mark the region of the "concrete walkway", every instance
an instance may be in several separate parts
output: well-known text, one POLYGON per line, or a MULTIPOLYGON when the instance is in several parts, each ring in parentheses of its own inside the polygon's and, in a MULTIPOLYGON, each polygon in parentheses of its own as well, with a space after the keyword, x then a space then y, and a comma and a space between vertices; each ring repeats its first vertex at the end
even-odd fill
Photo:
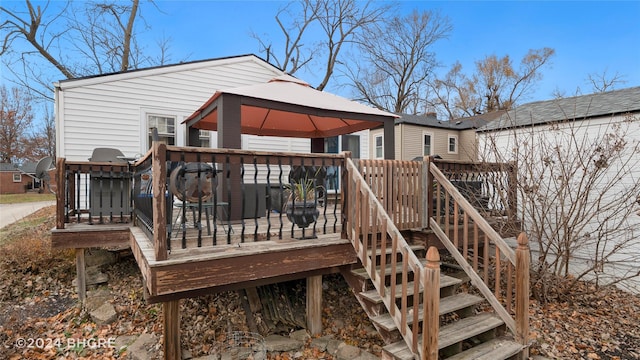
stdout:
POLYGON ((40 201, 38 202, 19 203, 11 204, 0 204, 0 228, 3 228, 8 225, 18 221, 23 218, 44 207, 48 206, 55 205, 55 201, 40 201))

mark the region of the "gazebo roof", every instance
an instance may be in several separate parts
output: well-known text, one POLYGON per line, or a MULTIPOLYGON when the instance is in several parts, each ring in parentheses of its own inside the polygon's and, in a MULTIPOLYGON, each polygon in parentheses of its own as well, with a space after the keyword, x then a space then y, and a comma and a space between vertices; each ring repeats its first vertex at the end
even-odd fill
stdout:
POLYGON ((218 111, 223 105, 222 98, 237 98, 240 103, 240 120, 242 133, 255 135, 312 138, 325 138, 377 127, 388 121, 393 122, 397 115, 361 104, 357 102, 325 92, 314 89, 306 83, 289 75, 283 75, 265 83, 217 91, 208 101, 184 121, 190 127, 207 130, 218 131, 218 111))

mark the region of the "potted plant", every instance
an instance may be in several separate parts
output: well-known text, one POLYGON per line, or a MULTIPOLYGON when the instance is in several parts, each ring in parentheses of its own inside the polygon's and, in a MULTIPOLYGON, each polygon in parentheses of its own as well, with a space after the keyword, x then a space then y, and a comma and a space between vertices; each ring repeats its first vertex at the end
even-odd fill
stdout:
POLYGON ((310 171, 304 171, 300 177, 291 177, 290 183, 285 185, 285 189, 289 190, 289 194, 285 208, 285 212, 289 220, 301 228, 306 228, 311 224, 315 222, 319 215, 319 211, 317 208, 318 203, 316 197, 319 192, 323 191, 324 187, 317 184, 317 175, 320 169, 315 171, 315 176, 312 171, 310 177, 310 171))

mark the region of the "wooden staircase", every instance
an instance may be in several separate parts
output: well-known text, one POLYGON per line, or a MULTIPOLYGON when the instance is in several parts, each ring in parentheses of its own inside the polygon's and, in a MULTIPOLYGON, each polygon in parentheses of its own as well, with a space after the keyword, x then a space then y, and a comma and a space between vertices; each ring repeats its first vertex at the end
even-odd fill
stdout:
MULTIPOLYGON (((458 273, 448 275, 440 273, 439 302, 439 323, 438 346, 440 358, 461 360, 466 359, 479 359, 496 360, 509 359, 519 354, 524 347, 507 334, 504 322, 492 312, 479 312, 479 308, 486 304, 485 298, 464 292, 460 285, 470 280, 458 273)), ((393 318, 384 306, 382 298, 371 282, 371 278, 364 268, 360 267, 345 271, 342 274, 358 299, 371 321, 388 345, 383 348, 384 358, 404 360, 416 358, 403 339, 393 318)), ((411 280, 408 284, 405 301, 409 304, 413 303, 415 285, 411 280)), ((388 264, 384 273, 388 275, 385 281, 389 285, 391 276, 401 276, 400 268, 393 269, 388 264)), ((423 319, 423 301, 419 298, 417 319, 423 319)), ((408 306, 408 324, 412 325, 414 306, 408 306)), ((412 250, 418 254, 424 254, 424 247, 413 245, 412 250)), ((403 294, 399 293, 394 297, 397 303, 403 302, 403 294)), ((387 258, 387 263, 391 263, 391 259, 387 258)), ((387 251, 384 256, 391 256, 387 251)), ((418 287, 420 295, 422 289, 418 287)), ((391 290, 387 287, 387 292, 391 290)))
MULTIPOLYGON (((383 349, 383 359, 491 359, 491 360, 528 358, 528 249, 525 235, 518 239, 519 247, 515 253, 455 188, 433 165, 428 163, 431 179, 423 188, 432 189, 431 181, 437 185, 437 194, 447 195, 436 205, 439 210, 442 205, 447 216, 429 216, 428 225, 463 272, 457 274, 440 272, 440 252, 434 247, 427 249, 422 245, 409 244, 400 233, 380 198, 399 199, 395 202, 410 201, 411 196, 394 194, 391 190, 397 188, 410 193, 415 186, 421 187, 417 179, 412 185, 382 185, 383 192, 374 194, 362 175, 364 171, 348 159, 347 164, 349 185, 346 204, 353 206, 347 210, 348 217, 347 232, 362 266, 341 272, 360 303, 387 345, 383 349), (514 289, 514 274, 521 277, 514 289)), ((428 204, 435 203, 430 194, 428 204)), ((385 164, 385 171, 392 166, 385 164)), ((372 172, 370 163, 367 171, 372 172)))

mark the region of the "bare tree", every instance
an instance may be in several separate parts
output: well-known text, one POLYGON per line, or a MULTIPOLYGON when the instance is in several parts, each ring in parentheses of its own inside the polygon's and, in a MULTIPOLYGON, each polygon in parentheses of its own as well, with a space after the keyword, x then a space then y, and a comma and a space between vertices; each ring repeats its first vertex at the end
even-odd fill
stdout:
POLYGON ((596 282, 619 283, 640 275, 640 269, 631 265, 640 261, 640 219, 637 214, 640 191, 639 173, 640 165, 640 143, 627 135, 639 130, 640 119, 630 114, 607 119, 587 120, 566 114, 567 120, 552 124, 482 134, 481 140, 484 145, 481 151, 487 160, 516 161, 518 168, 518 210, 522 220, 522 225, 532 242, 533 258, 532 283, 535 294, 542 301, 552 293, 559 294, 568 293, 579 280, 591 280, 596 282), (568 278, 563 286, 548 279, 549 274, 568 278))
POLYGON ((616 85, 625 84, 624 76, 620 75, 617 71, 614 75, 608 75, 606 69, 601 73, 593 73, 589 74, 587 80, 592 86, 593 92, 597 92, 600 93, 615 90, 616 85))
POLYGON ((430 84, 433 95, 430 103, 434 106, 441 107, 440 113, 447 114, 450 119, 481 114, 494 111, 511 109, 520 99, 529 94, 535 85, 542 77, 541 69, 551 58, 555 54, 555 50, 548 48, 530 50, 522 59, 518 68, 514 67, 511 58, 507 55, 501 58, 494 55, 488 56, 477 62, 475 71, 470 77, 464 74, 459 63, 454 64, 443 80, 435 80, 430 84))
POLYGON ((24 158, 35 161, 47 156, 54 158, 56 157, 56 141, 55 122, 54 115, 48 111, 44 111, 45 116, 40 126, 34 128, 27 141, 27 151, 24 158))
POLYGON ((34 6, 30 0, 24 0, 24 6, 18 5, 11 8, 4 5, 0 6, 0 12, 5 20, 0 24, 0 28, 5 35, 1 42, 0 53, 5 67, 11 74, 15 82, 48 101, 53 100, 52 83, 62 77, 68 79, 89 75, 123 71, 143 66, 156 65, 154 58, 144 54, 144 50, 136 41, 137 20, 143 20, 138 0, 85 2, 80 5, 76 3, 45 2, 47 4, 34 6), (25 46, 14 46, 19 43, 25 46))
POLYGON ((354 67, 349 69, 348 76, 352 82, 356 98, 369 103, 378 108, 398 113, 407 112, 417 112, 425 108, 421 101, 425 98, 426 82, 436 64, 435 54, 432 49, 433 44, 439 40, 446 38, 453 28, 449 20, 432 11, 414 12, 403 17, 396 16, 383 23, 372 24, 358 37, 359 47, 358 61, 354 62, 354 67))
POLYGON ((327 85, 332 77, 336 67, 340 62, 341 54, 359 32, 368 25, 380 21, 383 15, 391 8, 387 5, 380 5, 371 1, 341 0, 301 0, 289 4, 278 12, 275 18, 284 38, 284 48, 282 53, 274 47, 271 40, 253 32, 252 37, 258 41, 262 52, 266 53, 267 61, 272 61, 279 67, 290 74, 294 74, 313 62, 324 68, 324 73, 316 89, 323 90, 327 85), (322 32, 322 38, 314 38, 312 32, 317 29, 322 32))
POLYGON ((18 163, 25 159, 26 151, 26 146, 29 129, 33 120, 33 116, 30 97, 23 91, 16 87, 8 89, 3 85, 0 89, 0 162, 7 163, 18 163))

